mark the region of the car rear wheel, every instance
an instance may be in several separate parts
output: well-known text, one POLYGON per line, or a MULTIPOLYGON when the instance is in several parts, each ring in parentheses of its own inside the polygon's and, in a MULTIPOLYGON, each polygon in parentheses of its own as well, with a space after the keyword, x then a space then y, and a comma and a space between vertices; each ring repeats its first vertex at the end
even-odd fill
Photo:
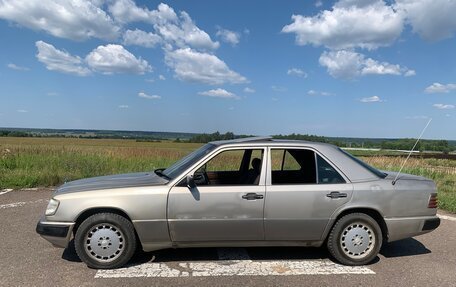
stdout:
POLYGON ((344 216, 338 220, 332 229, 328 238, 327 245, 329 252, 336 260, 345 265, 349 265, 353 266, 366 264, 372 261, 377 255, 382 245, 382 234, 379 224, 371 217, 362 213, 353 213, 344 216))
POLYGON ((136 249, 136 238, 133 225, 129 220, 117 214, 109 213, 99 213, 89 217, 83 221, 77 230, 75 236, 75 248, 79 258, 91 268, 106 269, 118 268, 126 264, 132 257, 136 249))

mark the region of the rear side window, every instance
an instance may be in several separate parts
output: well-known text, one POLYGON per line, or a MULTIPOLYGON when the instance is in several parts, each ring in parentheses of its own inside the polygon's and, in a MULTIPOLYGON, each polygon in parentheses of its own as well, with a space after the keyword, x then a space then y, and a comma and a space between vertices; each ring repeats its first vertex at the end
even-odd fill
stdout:
POLYGON ((316 172, 315 155, 313 151, 304 149, 272 149, 271 152, 272 184, 313 184, 317 183, 316 176, 316 172))
POLYGON ((317 155, 318 175, 318 183, 321 184, 332 184, 345 183, 345 181, 341 175, 325 160, 319 155, 317 155))

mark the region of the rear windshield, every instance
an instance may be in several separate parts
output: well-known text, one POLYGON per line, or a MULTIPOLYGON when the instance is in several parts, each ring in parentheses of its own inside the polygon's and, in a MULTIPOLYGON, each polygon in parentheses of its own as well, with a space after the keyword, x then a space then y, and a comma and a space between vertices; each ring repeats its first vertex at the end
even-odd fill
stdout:
POLYGON ((342 149, 339 149, 340 151, 356 162, 371 172, 377 176, 381 178, 385 178, 387 175, 386 173, 382 172, 375 168, 369 165, 363 161, 354 156, 342 149))

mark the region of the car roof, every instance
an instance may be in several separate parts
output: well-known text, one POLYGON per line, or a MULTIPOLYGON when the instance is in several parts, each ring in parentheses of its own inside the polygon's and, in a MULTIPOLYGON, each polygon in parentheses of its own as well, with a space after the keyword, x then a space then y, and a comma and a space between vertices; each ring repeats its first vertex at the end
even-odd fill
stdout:
POLYGON ((233 145, 246 144, 250 144, 254 145, 258 144, 267 145, 280 145, 295 146, 300 145, 309 147, 310 146, 316 146, 337 147, 330 144, 318 142, 306 141, 302 140, 280 139, 275 139, 271 137, 248 137, 244 138, 240 138, 229 140, 213 141, 209 143, 219 146, 233 145))

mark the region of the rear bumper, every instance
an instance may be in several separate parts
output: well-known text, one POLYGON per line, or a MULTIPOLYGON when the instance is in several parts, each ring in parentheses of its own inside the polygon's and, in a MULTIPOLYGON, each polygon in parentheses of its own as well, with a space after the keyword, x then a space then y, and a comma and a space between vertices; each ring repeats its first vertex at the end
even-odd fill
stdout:
POLYGON ((40 235, 45 239, 57 247, 66 248, 71 238, 72 231, 75 223, 71 222, 54 222, 46 221, 44 217, 41 218, 36 227, 36 232, 40 235))
POLYGON ((425 217, 417 217, 395 218, 385 218, 385 222, 387 226, 388 230, 388 242, 399 240, 416 236, 430 232, 436 229, 440 224, 440 219, 436 216, 427 216, 425 217))

